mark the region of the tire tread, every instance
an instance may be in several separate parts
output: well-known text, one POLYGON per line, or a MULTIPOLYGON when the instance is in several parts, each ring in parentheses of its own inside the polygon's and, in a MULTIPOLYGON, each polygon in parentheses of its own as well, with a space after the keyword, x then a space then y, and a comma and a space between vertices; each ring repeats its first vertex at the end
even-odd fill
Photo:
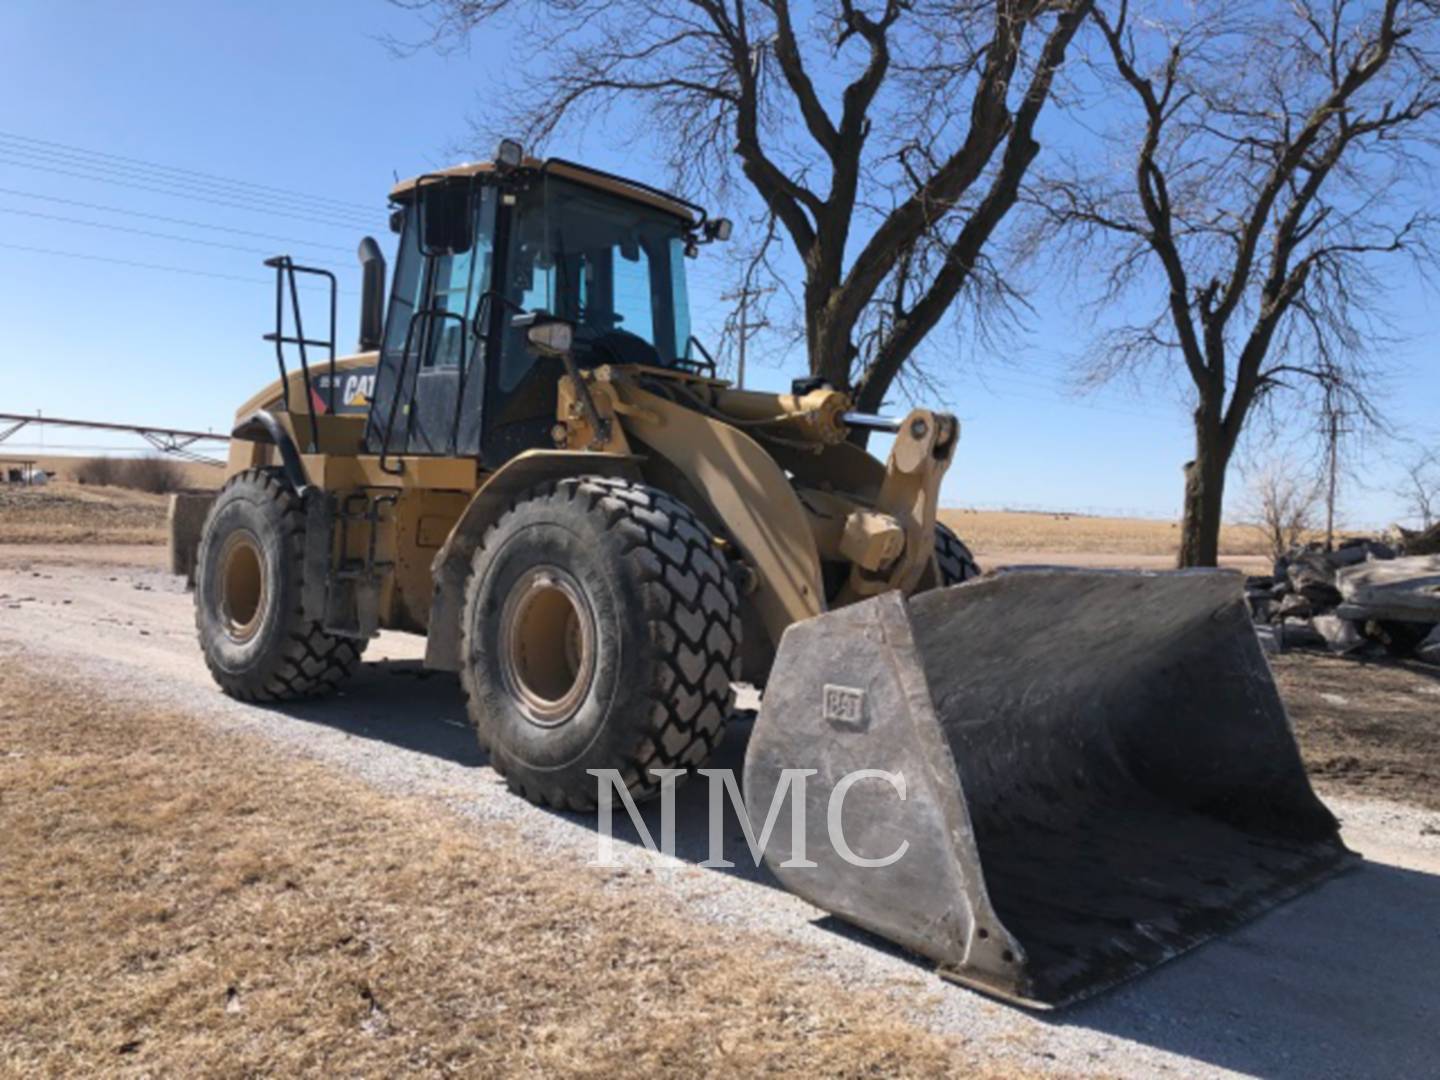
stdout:
POLYGON ((935 528, 935 551, 941 587, 957 584, 979 576, 982 572, 969 549, 951 529, 937 521, 935 528))
MULTIPOLYGON (((656 665, 647 732, 629 759, 615 764, 636 799, 652 796, 659 788, 649 769, 696 769, 722 741, 729 708, 730 683, 739 676, 740 621, 738 592, 708 532, 686 505, 662 490, 628 480, 594 475, 568 478, 534 488, 519 496, 482 538, 472 561, 471 578, 483 563, 497 529, 522 504, 548 499, 569 501, 589 512, 599 511, 606 530, 621 538, 621 557, 632 561, 643 591, 656 665)), ((480 742, 511 789, 532 802, 558 809, 585 811, 595 808, 594 796, 526 780, 510 770, 504 754, 488 744, 476 713, 476 693, 465 670, 460 679, 480 742)), ((462 628, 462 656, 474 655, 469 621, 462 628)))
MULTIPOLYGON (((300 590, 295 589, 296 605, 282 616, 288 622, 275 666, 262 674, 239 675, 219 669, 206 650, 205 659, 214 680, 230 695, 245 702, 276 703, 309 699, 333 692, 354 671, 367 643, 327 633, 319 621, 307 620, 298 601, 300 590)), ((298 581, 303 574, 305 516, 301 500, 278 468, 254 468, 237 474, 225 484, 220 497, 237 488, 248 487, 276 505, 291 572, 298 581)), ((201 590, 196 588, 196 625, 201 634, 204 630, 201 590)), ((196 577, 203 580, 204 566, 200 566, 196 577)))

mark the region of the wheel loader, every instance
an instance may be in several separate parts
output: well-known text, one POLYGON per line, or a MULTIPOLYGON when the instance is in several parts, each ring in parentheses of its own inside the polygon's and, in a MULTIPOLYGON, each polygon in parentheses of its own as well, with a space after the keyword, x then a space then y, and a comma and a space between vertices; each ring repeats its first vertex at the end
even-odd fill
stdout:
POLYGON ((196 534, 174 536, 174 551, 192 552, 198 640, 216 683, 239 700, 280 703, 330 692, 345 679, 381 628, 425 634, 425 666, 457 673, 479 741, 512 790, 540 805, 583 811, 596 806, 596 770, 614 770, 637 798, 656 792, 656 771, 702 767, 721 739, 737 681, 763 688, 742 777, 749 816, 762 818, 793 775, 804 775, 806 859, 775 829, 763 856, 779 882, 819 906, 936 962, 944 975, 1016 1003, 1061 1006, 1128 978, 1280 902, 1354 861, 1309 783, 1234 575, 1218 572, 1134 573, 1031 568, 981 576, 965 545, 936 518, 937 492, 960 435, 952 415, 920 407, 893 418, 858 413, 843 390, 809 379, 780 394, 739 389, 723 380, 690 326, 685 263, 731 230, 700 207, 650 185, 559 159, 533 160, 507 141, 491 162, 462 165, 400 183, 389 193, 398 251, 388 293, 379 245, 363 240, 360 352, 336 358, 335 276, 277 256, 274 345, 279 377, 237 412, 226 482, 196 534), (302 319, 314 289, 330 294, 329 322, 302 319), (855 434, 878 432, 892 441, 885 461, 868 454, 855 434))

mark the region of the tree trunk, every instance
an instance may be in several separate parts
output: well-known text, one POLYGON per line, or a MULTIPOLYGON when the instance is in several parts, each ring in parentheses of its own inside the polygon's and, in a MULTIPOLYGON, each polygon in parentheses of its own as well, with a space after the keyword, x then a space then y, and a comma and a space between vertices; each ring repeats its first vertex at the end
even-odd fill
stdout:
POLYGON ((1196 457, 1185 465, 1185 489, 1180 545, 1177 562, 1178 567, 1213 567, 1217 565, 1225 479, 1229 456, 1220 426, 1198 418, 1196 424, 1196 457))

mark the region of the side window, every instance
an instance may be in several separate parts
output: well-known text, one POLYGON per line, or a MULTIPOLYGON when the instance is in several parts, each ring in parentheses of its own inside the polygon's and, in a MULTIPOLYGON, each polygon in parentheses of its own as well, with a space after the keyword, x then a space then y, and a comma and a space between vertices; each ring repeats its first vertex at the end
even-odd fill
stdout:
POLYGON ((686 274, 685 242, 680 236, 672 236, 667 240, 668 254, 668 279, 658 291, 662 301, 659 310, 670 312, 672 324, 675 357, 689 359, 691 331, 686 274))
POLYGON ((632 250, 633 258, 627 257, 623 244, 611 248, 613 300, 614 313, 618 316, 618 328, 651 342, 655 341, 653 318, 654 305, 651 293, 651 274, 648 253, 643 245, 637 243, 632 250))
POLYGON ((467 329, 458 320, 442 316, 439 312, 453 313, 464 319, 471 308, 470 298, 474 290, 472 250, 459 255, 438 257, 436 261, 432 291, 431 306, 437 313, 430 329, 433 338, 432 347, 424 363, 425 368, 440 367, 459 367, 462 351, 469 336, 467 329))
POLYGON ((485 186, 478 194, 480 200, 477 235, 470 251, 460 254, 435 259, 431 290, 430 306, 436 311, 458 315, 459 319, 436 315, 431 329, 432 347, 424 366, 428 368, 451 368, 460 366, 463 357, 468 356, 474 344, 473 317, 480 298, 489 288, 493 241, 494 189, 485 186))
POLYGON ((424 261, 419 251, 413 206, 405 208, 406 223, 402 233, 401 245, 397 255, 397 268, 391 295, 383 345, 384 356, 397 356, 403 348, 412 317, 419 305, 424 261))
MULTIPOLYGON (((512 246, 511 285, 508 295, 510 300, 526 312, 537 310, 555 312, 562 306, 556 292, 561 272, 564 268, 540 249, 537 237, 526 236, 512 246)), ((501 391, 508 392, 517 387, 533 365, 534 359, 525 346, 523 331, 510 329, 508 313, 503 324, 501 358, 497 382, 501 391)))
POLYGON ((551 311, 555 302, 555 281, 556 273, 554 265, 542 268, 535 264, 527 287, 520 292, 518 304, 525 311, 542 310, 551 311))

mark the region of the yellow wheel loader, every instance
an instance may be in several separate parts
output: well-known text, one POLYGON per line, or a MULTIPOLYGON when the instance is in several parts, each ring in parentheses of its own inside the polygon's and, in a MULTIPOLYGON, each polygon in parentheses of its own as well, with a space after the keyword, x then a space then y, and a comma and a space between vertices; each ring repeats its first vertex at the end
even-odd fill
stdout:
POLYGON ((656 770, 700 767, 721 738, 736 681, 764 688, 745 763, 744 795, 753 820, 791 789, 809 810, 803 834, 772 832, 764 857, 781 883, 818 905, 936 961, 946 975, 1016 1002, 1061 1005, 1140 972, 1309 886, 1353 860, 1309 784, 1233 574, 1031 570, 981 576, 961 540, 936 521, 937 492, 960 435, 953 416, 919 407, 894 420, 855 412, 845 392, 801 379, 788 394, 745 391, 723 382, 689 325, 685 262, 730 229, 695 205, 651 186, 564 161, 525 159, 507 142, 495 158, 404 181, 390 193, 399 248, 387 303, 379 246, 363 240, 360 354, 335 358, 334 277, 277 256, 274 345, 280 377, 238 411, 226 482, 196 534, 172 538, 193 568, 199 641, 217 684, 242 701, 284 702, 333 690, 382 627, 426 634, 425 665, 458 674, 480 742, 514 791, 539 804, 584 811, 597 803, 596 770, 615 770, 636 797, 657 791, 656 770), (301 291, 330 290, 329 330, 304 326, 301 291), (883 463, 856 445, 857 430, 894 437, 883 463))

